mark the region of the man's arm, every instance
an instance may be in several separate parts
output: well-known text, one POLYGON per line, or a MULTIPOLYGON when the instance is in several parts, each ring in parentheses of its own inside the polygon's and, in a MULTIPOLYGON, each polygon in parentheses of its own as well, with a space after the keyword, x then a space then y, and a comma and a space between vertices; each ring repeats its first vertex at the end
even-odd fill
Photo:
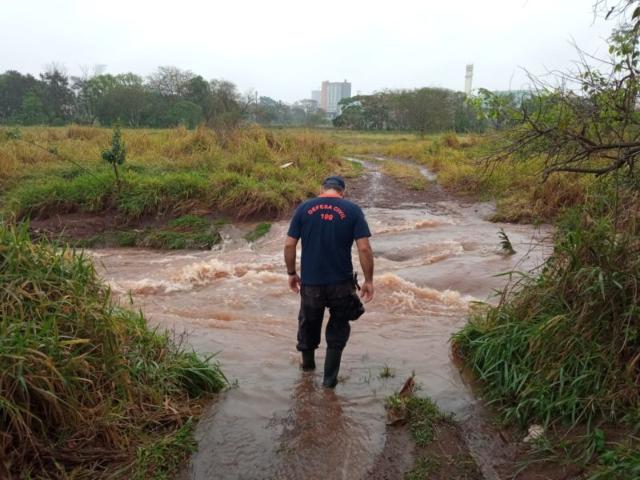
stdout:
POLYGON ((368 237, 364 237, 356 240, 360 263, 364 274, 365 280, 361 288, 361 297, 364 303, 368 303, 374 296, 373 278, 374 270, 374 261, 372 249, 368 237))
MULTIPOLYGON (((296 272, 296 250, 298 239, 288 236, 285 238, 284 256, 287 272, 296 272)), ((296 274, 294 275, 288 275, 289 288, 295 293, 299 293, 300 281, 300 277, 296 274)))

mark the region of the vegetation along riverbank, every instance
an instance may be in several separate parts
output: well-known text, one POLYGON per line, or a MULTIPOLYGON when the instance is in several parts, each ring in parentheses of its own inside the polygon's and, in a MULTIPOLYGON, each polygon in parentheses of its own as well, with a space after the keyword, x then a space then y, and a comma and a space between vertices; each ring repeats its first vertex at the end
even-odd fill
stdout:
POLYGON ((0 390, 0 478, 133 478, 169 478, 195 447, 190 431, 204 404, 228 384, 213 357, 197 355, 186 346, 185 339, 150 329, 142 312, 120 307, 112 298, 108 289, 98 277, 90 260, 86 255, 43 240, 34 244, 25 229, 0 224, 0 390))
POLYGON ((629 11, 628 25, 613 32, 607 61, 598 70, 585 63, 579 66, 586 73, 576 78, 571 74, 559 74, 554 87, 538 80, 539 94, 529 104, 517 109, 503 105, 494 95, 485 95, 493 116, 513 122, 503 146, 494 155, 494 161, 525 164, 541 162, 541 178, 551 179, 556 173, 590 175, 584 205, 563 210, 556 224, 553 253, 536 272, 513 272, 514 282, 498 295, 498 303, 473 316, 467 326, 453 338, 454 349, 483 383, 485 394, 509 422, 524 428, 536 424, 541 432, 534 443, 540 455, 579 467, 588 478, 625 479, 640 478, 640 448, 637 435, 640 424, 640 319, 638 283, 640 276, 640 193, 637 164, 640 155, 639 50, 640 9, 630 10, 631 2, 622 11, 629 11), (578 83, 580 95, 567 85, 571 78, 578 83))

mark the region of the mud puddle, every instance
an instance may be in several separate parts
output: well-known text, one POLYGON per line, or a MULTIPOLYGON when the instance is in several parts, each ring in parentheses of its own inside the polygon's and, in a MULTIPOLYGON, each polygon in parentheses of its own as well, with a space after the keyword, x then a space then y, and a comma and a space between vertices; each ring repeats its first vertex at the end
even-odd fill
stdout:
MULTIPOLYGON (((542 243, 550 230, 534 230, 532 226, 495 224, 481 220, 493 207, 452 198, 433 183, 424 192, 407 192, 386 176, 375 163, 365 162, 366 173, 347 184, 348 196, 362 205, 373 234, 371 241, 376 259, 376 296, 363 317, 352 324, 352 336, 344 352, 339 385, 333 392, 321 388, 321 368, 315 373, 303 373, 299 368, 299 353, 295 350, 298 297, 288 291, 282 249, 288 223, 276 222, 268 234, 253 245, 234 241, 215 251, 173 253, 135 249, 96 250, 113 290, 125 295, 128 291, 154 324, 190 333, 189 342, 200 352, 216 352, 227 376, 238 384, 224 394, 199 423, 196 434, 200 446, 183 478, 188 479, 340 479, 401 478, 412 458, 411 447, 387 427, 383 399, 398 389, 412 372, 422 387, 420 394, 433 398, 441 409, 455 413, 465 429, 462 433, 485 478, 500 478, 500 471, 490 462, 495 442, 501 442, 499 434, 483 427, 482 408, 450 357, 448 338, 465 323, 473 301, 486 300, 494 288, 503 287, 506 278, 493 276, 516 267, 524 271, 538 264, 544 255, 542 243), (518 252, 511 257, 501 253, 497 233, 502 227, 518 252), (393 376, 382 378, 381 371, 391 369, 393 376)), ((318 350, 317 362, 320 367, 324 359, 324 345, 318 350)))

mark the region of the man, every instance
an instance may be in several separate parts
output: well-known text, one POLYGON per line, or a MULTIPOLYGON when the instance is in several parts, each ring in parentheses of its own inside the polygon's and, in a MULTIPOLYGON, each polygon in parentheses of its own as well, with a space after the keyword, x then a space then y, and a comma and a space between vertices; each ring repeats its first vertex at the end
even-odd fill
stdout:
POLYGON ((365 304, 374 296, 373 277, 374 263, 372 250, 369 241, 371 234, 361 208, 355 204, 344 199, 346 185, 340 176, 330 176, 323 181, 320 196, 306 201, 299 206, 292 219, 285 243, 284 254, 290 290, 301 293, 301 305, 298 321, 297 349, 302 353, 302 370, 315 370, 315 351, 320 343, 325 306, 329 308, 330 315, 325 334, 327 345, 323 385, 332 389, 337 383, 342 352, 348 340, 350 332, 349 318, 351 310, 351 295, 354 288, 351 249, 355 240, 364 277, 360 296, 365 304), (296 272, 296 247, 299 239, 302 239, 301 278, 296 272))

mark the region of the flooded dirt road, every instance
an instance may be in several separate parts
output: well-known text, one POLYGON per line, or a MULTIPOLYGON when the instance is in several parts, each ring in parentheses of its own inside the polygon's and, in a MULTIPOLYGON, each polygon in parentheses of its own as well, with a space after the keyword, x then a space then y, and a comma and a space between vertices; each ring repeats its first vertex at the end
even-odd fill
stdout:
MULTIPOLYGON (((477 400, 450 358, 448 338, 465 323, 472 301, 487 299, 493 289, 505 284, 505 278, 492 276, 513 268, 529 269, 542 259, 541 248, 531 248, 547 234, 527 226, 494 224, 481 220, 493 207, 452 198, 431 183, 426 192, 403 192, 397 184, 382 174, 377 164, 365 162, 367 170, 360 178, 347 183, 348 196, 362 204, 373 235, 371 241, 376 259, 375 296, 363 317, 352 324, 352 336, 344 352, 339 383, 335 391, 322 389, 322 370, 304 374, 299 367, 299 354, 295 349, 299 297, 288 290, 282 251, 288 221, 276 222, 266 237, 248 245, 234 227, 227 227, 228 240, 218 252, 164 252, 135 249, 99 250, 95 254, 105 266, 105 276, 116 292, 131 293, 137 306, 143 308, 153 324, 190 332, 189 342, 200 352, 215 352, 229 380, 238 384, 223 394, 198 425, 196 435, 200 446, 183 478, 195 479, 373 479, 388 437, 383 402, 413 371, 424 395, 432 397, 442 409, 456 413, 458 420, 478 422, 482 414, 477 400), (502 255, 497 234, 503 226, 518 253, 513 256, 502 255), (381 379, 380 372, 387 366, 395 376, 381 379)), ((485 478, 498 478, 483 450, 492 449, 489 441, 469 431, 468 440, 485 478)), ((410 451, 395 457, 398 479, 411 465, 410 451)), ((321 368, 324 358, 324 342, 316 357, 321 368)))

